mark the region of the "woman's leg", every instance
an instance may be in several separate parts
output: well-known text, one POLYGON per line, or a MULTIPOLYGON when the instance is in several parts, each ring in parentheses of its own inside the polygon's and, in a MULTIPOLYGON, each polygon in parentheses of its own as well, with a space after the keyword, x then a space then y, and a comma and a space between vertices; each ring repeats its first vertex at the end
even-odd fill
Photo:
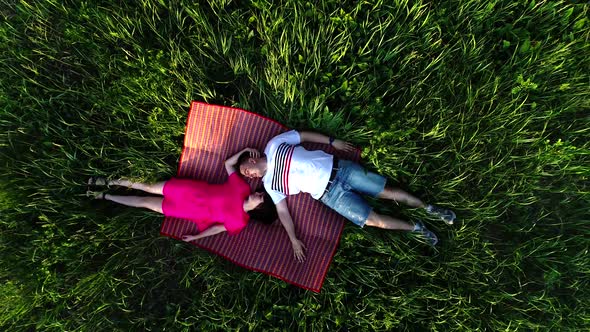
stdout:
MULTIPOLYGON (((135 207, 146 208, 156 212, 163 213, 162 207, 163 197, 154 197, 146 196, 148 197, 140 196, 121 196, 117 195, 105 194, 104 199, 112 201, 123 205, 135 207)), ((96 197, 98 198, 102 198, 102 194, 96 197)))
POLYGON ((163 189, 166 181, 159 182, 151 184, 135 182, 123 179, 119 179, 117 180, 113 180, 109 181, 109 185, 113 185, 126 187, 139 190, 150 193, 159 195, 163 195, 163 189))

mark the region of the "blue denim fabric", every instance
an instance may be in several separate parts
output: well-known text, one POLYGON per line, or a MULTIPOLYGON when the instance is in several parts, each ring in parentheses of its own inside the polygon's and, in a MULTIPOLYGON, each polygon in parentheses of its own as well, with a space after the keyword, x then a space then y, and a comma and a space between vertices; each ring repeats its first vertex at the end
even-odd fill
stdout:
POLYGON ((328 184, 327 190, 321 198, 320 201, 360 227, 364 226, 372 208, 363 198, 360 194, 376 197, 385 187, 386 179, 379 175, 368 171, 358 164, 354 162, 346 160, 340 160, 338 166, 338 170, 332 182, 328 184))

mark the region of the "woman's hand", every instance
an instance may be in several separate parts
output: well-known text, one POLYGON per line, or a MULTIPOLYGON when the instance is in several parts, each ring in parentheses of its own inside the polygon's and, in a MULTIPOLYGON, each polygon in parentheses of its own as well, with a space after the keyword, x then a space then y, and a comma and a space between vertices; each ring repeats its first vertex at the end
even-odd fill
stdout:
POLYGON ((297 240, 292 241, 292 245, 294 252, 294 256, 299 262, 303 262, 304 261, 306 257, 305 256, 304 249, 306 249, 306 248, 300 240, 296 239, 297 240))
POLYGON ((181 239, 186 242, 190 242, 194 240, 195 238, 194 236, 190 235, 182 235, 181 239))
POLYGON ((340 151, 348 152, 352 152, 355 151, 355 146, 350 143, 345 141, 339 140, 341 139, 337 139, 333 141, 332 146, 336 149, 340 151))

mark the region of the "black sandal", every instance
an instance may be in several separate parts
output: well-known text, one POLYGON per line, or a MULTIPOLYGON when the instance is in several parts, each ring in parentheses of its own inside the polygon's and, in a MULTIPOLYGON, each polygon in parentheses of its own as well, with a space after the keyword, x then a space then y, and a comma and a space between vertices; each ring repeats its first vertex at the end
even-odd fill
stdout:
POLYGON ((96 199, 104 200, 106 199, 105 197, 107 193, 108 192, 104 191, 100 193, 97 196, 97 192, 89 190, 86 192, 86 196, 89 197, 93 197, 91 198, 96 199))
POLYGON ((106 178, 97 176, 93 176, 91 177, 90 177, 88 182, 88 186, 105 186, 110 187, 109 181, 106 178), (96 183, 98 182, 103 182, 101 183, 96 183))

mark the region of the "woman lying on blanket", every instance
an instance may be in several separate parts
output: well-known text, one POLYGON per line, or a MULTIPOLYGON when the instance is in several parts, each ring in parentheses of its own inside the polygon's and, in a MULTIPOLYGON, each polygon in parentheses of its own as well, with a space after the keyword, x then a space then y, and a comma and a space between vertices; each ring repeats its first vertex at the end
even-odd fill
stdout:
POLYGON ((169 180, 152 184, 138 183, 122 179, 107 181, 106 179, 93 177, 89 179, 88 184, 102 186, 121 186, 144 191, 152 194, 163 195, 158 197, 150 196, 126 196, 112 195, 105 192, 88 192, 89 195, 93 195, 95 199, 104 199, 128 206, 146 208, 163 214, 167 216, 190 220, 196 223, 199 231, 198 235, 183 235, 182 240, 188 242, 227 231, 231 235, 239 233, 247 224, 250 218, 266 223, 273 223, 277 218, 277 213, 271 198, 264 192, 257 192, 250 194, 250 188, 234 167, 242 154, 246 153, 255 158, 259 157, 259 152, 254 149, 246 148, 225 161, 225 168, 229 176, 227 181, 222 184, 210 184, 204 181, 173 178, 169 180))

